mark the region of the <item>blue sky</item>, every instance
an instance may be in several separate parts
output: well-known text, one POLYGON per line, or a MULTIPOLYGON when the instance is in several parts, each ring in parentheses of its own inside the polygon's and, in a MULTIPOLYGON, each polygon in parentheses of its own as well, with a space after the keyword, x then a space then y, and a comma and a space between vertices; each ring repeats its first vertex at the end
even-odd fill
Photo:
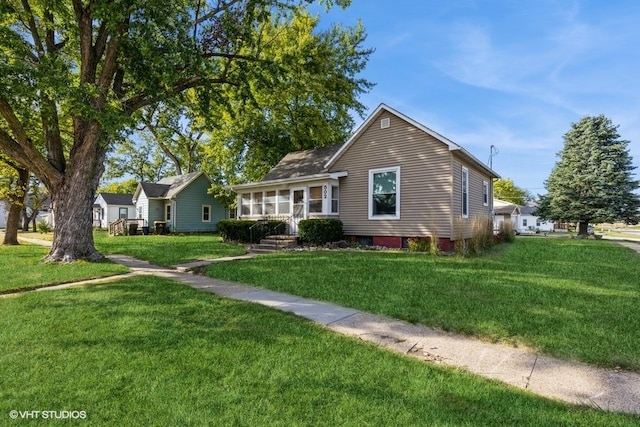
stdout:
POLYGON ((534 194, 545 193, 544 184, 563 146, 563 136, 573 123, 588 115, 604 114, 616 124, 621 138, 631 141, 629 148, 636 167, 640 166, 640 1, 630 0, 354 0, 347 10, 335 9, 320 18, 323 23, 337 22, 349 26, 361 20, 368 35, 364 46, 375 49, 362 76, 375 83, 376 87, 360 99, 371 112, 381 103, 387 104, 464 147, 483 162, 488 162, 491 144, 500 151, 493 159, 493 168, 503 177, 534 194))

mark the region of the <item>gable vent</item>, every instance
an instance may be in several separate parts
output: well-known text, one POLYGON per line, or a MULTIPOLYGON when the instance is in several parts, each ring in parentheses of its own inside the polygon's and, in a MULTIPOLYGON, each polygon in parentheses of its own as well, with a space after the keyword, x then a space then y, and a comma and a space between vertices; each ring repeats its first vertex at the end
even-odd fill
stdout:
POLYGON ((389 128, 390 126, 390 118, 383 118, 381 121, 381 129, 389 128))

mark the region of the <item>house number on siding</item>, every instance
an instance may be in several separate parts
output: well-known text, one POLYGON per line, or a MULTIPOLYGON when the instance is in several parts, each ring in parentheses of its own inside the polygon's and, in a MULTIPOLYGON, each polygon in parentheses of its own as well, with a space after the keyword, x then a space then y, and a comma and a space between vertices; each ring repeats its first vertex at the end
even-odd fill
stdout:
POLYGON ((328 193, 328 187, 329 186, 325 185, 323 187, 323 198, 326 199, 327 199, 328 193))

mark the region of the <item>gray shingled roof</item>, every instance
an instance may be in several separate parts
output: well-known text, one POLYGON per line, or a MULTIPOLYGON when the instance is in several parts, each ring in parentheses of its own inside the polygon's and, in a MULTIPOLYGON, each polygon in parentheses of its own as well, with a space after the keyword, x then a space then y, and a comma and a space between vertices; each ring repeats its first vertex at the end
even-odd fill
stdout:
POLYGON ((156 185, 168 185, 169 187, 167 191, 163 196, 164 197, 170 198, 181 191, 185 186, 202 173, 203 172, 197 171, 181 175, 166 177, 158 181, 156 185))
POLYGON ((538 209, 538 207, 537 206, 525 205, 527 206, 523 206, 519 209, 521 210, 521 214, 526 215, 535 215, 535 214, 538 209))
POLYGON ((100 194, 107 204, 112 205, 134 205, 132 200, 133 194, 126 194, 104 193, 100 193, 100 194))
POLYGON ((512 205, 501 206, 499 207, 495 207, 494 212, 499 215, 511 215, 514 211, 518 209, 517 205, 510 204, 512 205))
POLYGON ((146 196, 150 198, 154 198, 165 197, 170 187, 170 185, 151 183, 147 183, 141 182, 140 184, 146 196))
POLYGON ((268 181, 313 175, 326 172, 324 166, 340 148, 342 144, 338 145, 323 147, 307 150, 298 151, 287 154, 280 162, 269 171, 262 181, 268 181))

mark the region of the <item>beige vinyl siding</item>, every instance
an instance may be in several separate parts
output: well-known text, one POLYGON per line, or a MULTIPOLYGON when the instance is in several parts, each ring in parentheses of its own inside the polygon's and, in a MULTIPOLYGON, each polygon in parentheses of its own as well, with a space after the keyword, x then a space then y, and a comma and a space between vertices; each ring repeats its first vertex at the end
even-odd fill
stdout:
POLYGON ((377 236, 400 236, 404 237, 423 236, 435 233, 440 237, 450 237, 451 199, 451 154, 446 145, 402 119, 383 110, 343 154, 332 167, 330 171, 348 171, 348 177, 340 179, 340 218, 344 225, 345 234, 350 235, 377 236), (368 219, 369 193, 369 170, 374 169, 399 167, 400 167, 400 219, 368 219), (380 121, 385 118, 390 120, 389 127, 382 129, 380 121))
MULTIPOLYGON (((469 213, 468 218, 463 219, 465 226, 465 238, 470 237, 471 233, 471 223, 473 219, 479 216, 490 216, 492 208, 492 187, 491 178, 472 165, 454 155, 452 162, 453 166, 453 199, 453 219, 461 218, 462 214, 462 169, 464 165, 468 170, 468 193, 469 213), (483 200, 483 181, 489 183, 489 205, 484 207, 483 200)), ((454 239, 458 236, 454 235, 454 239)))

